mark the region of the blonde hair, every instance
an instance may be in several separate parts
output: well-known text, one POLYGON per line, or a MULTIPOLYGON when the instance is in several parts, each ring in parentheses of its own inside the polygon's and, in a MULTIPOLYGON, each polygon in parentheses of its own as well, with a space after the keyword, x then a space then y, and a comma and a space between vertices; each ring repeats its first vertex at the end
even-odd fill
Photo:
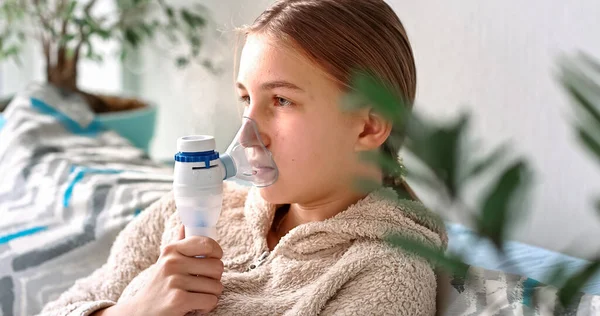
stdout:
MULTIPOLYGON (((405 30, 400 20, 391 7, 382 0, 281 0, 276 2, 261 14, 252 24, 241 29, 245 36, 252 34, 266 34, 293 46, 301 51, 339 85, 342 90, 351 89, 350 83, 355 70, 367 70, 380 79, 411 107, 416 93, 416 69, 412 49, 405 30)), ((402 144, 402 131, 392 131, 393 137, 388 138, 382 147, 382 151, 394 159, 398 159, 398 153, 402 144)), ((393 175, 384 175, 384 184, 404 193, 408 193, 413 199, 417 199, 414 193, 403 179, 393 175)))

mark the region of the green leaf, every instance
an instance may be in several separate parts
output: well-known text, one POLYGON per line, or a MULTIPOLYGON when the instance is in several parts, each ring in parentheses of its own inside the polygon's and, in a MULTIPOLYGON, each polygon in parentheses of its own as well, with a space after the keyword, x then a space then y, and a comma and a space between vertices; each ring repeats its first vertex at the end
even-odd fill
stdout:
POLYGON ((206 21, 205 20, 202 16, 194 13, 185 8, 184 7, 181 11, 181 16, 185 23, 192 28, 195 28, 204 26, 206 21))
POLYGON ((577 58, 563 59, 561 66, 560 80, 564 88, 570 95, 574 101, 574 105, 580 110, 581 118, 587 121, 591 118, 595 126, 600 125, 600 85, 592 78, 600 76, 600 66, 593 58, 586 54, 580 53, 577 58))
POLYGON ((63 15, 63 19, 69 20, 72 17, 77 4, 77 1, 75 0, 71 0, 68 5, 63 15))
POLYGON ((86 47, 86 58, 91 59, 93 59, 93 55, 95 55, 95 53, 92 46, 90 41, 88 40, 86 40, 83 45, 86 47))
POLYGON ((188 9, 182 9, 181 12, 181 16, 186 24, 191 27, 193 28, 194 26, 194 21, 190 14, 187 10, 188 9))
POLYGON ((0 15, 5 17, 8 23, 9 24, 13 23, 17 21, 23 19, 24 15, 23 9, 18 5, 17 1, 1 1, 2 4, 0 8, 0 15))
POLYGON ((410 110, 408 105, 404 102, 390 89, 380 80, 376 77, 363 70, 355 70, 351 76, 351 86, 353 90, 347 98, 347 101, 355 100, 352 105, 356 107, 362 107, 369 106, 386 118, 393 122, 394 126, 401 130, 404 127, 405 123, 410 117, 410 110))
POLYGON ((5 49, 2 53, 3 56, 8 58, 9 57, 16 55, 20 52, 20 47, 16 46, 9 46, 9 47, 5 49))
MULTIPOLYGON (((600 125, 600 112, 597 105, 593 104, 592 100, 585 96, 581 90, 583 87, 579 87, 575 85, 574 81, 566 79, 568 80, 564 84, 566 89, 577 103, 590 117, 594 119, 595 123, 596 124, 600 125)), ((600 92, 600 87, 596 86, 599 90, 600 92)))
POLYGON ((64 45, 68 43, 74 39, 75 37, 75 35, 73 34, 65 34, 60 40, 61 45, 64 45))
POLYGON ((222 74, 224 70, 223 68, 216 65, 209 59, 204 59, 201 63, 201 64, 204 68, 210 72, 215 75, 220 75, 222 74))
POLYGON ((176 60, 176 65, 180 68, 187 66, 189 63, 190 62, 188 58, 184 57, 178 57, 176 60))
POLYGON ((128 50, 126 49, 121 49, 119 56, 120 61, 124 61, 127 57, 128 53, 128 50))
POLYGON ((561 304, 565 307, 570 305, 573 299, 581 290, 593 276, 597 273, 600 268, 600 260, 594 260, 588 264, 585 268, 571 276, 565 283, 565 284, 558 292, 558 297, 561 304))
POLYGON ((84 24, 88 26, 93 31, 94 31, 100 28, 100 25, 96 22, 92 16, 88 15, 84 17, 84 24))
POLYGON ((131 44, 134 48, 137 47, 141 40, 138 34, 131 28, 126 28, 124 31, 125 38, 127 42, 131 44))
POLYGON ((200 47, 202 42, 201 39, 201 37, 196 35, 194 35, 190 37, 190 44, 194 47, 200 47))
POLYGON ((20 51, 21 47, 19 46, 13 45, 15 46, 10 46, 4 49, 4 48, 0 46, 0 60, 2 60, 12 58, 15 63, 19 66, 22 66, 22 62, 19 56, 20 51))
POLYGON ((515 213, 520 212, 516 208, 517 197, 525 191, 525 187, 528 183, 529 178, 528 168, 525 162, 521 161, 517 161, 505 169, 505 170, 486 197, 482 207, 482 211, 478 222, 478 233, 482 236, 489 238, 500 252, 503 250, 503 243, 507 229, 511 224, 515 213))
POLYGON ((49 31, 53 38, 57 38, 58 37, 58 33, 57 32, 54 28, 50 27, 51 28, 46 28, 47 31, 49 31))
POLYGON ((97 54, 94 50, 90 40, 88 40, 84 42, 84 45, 86 49, 86 53, 85 57, 90 60, 100 63, 103 61, 103 56, 99 54, 97 54))
POLYGON ((74 18, 73 21, 74 24, 79 27, 87 25, 86 24, 86 20, 84 19, 78 18, 74 18))
POLYGON ((585 129, 586 128, 580 127, 578 129, 579 138, 581 142, 585 145, 590 152, 594 154, 599 161, 600 161, 600 142, 585 129))
POLYGON ((140 27, 145 34, 150 38, 152 38, 154 35, 154 29, 155 29, 152 25, 144 23, 143 22, 140 26, 140 27))
POLYGON ((104 59, 102 55, 96 54, 92 54, 88 56, 89 59, 93 61, 98 63, 102 63, 104 59))
POLYGON ((420 241, 410 238, 398 235, 391 235, 387 240, 391 245, 417 255, 434 265, 443 269, 454 276, 462 278, 466 278, 469 266, 463 262, 460 257, 447 254, 445 254, 443 250, 433 248, 420 241))
POLYGON ((166 6, 165 8, 165 12, 170 19, 173 19, 174 17, 174 11, 172 7, 170 6, 166 6))
POLYGON ((197 34, 193 34, 189 39, 191 46, 192 57, 196 57, 199 55, 201 46, 201 39, 197 34))
POLYGON ((430 169, 439 181, 444 184, 451 198, 457 198, 460 194, 459 170, 461 161, 461 145, 464 140, 466 130, 468 126, 469 117, 465 112, 459 119, 447 126, 436 127, 436 125, 417 119, 415 115, 408 123, 406 147, 415 156, 430 169))
POLYGON ((112 33, 110 29, 98 29, 94 32, 97 34, 104 40, 108 40, 112 37, 112 33))

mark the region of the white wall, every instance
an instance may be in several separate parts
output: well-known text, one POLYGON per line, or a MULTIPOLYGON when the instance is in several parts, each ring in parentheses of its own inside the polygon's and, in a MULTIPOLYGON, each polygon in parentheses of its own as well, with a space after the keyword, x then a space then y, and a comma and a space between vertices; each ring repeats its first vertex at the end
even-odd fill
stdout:
POLYGON ((22 52, 21 57, 21 66, 19 66, 12 60, 8 60, 0 63, 0 96, 5 96, 21 90, 32 80, 37 81, 41 81, 45 79, 43 75, 42 68, 44 67, 42 55, 38 55, 42 51, 35 49, 34 43, 27 43, 22 52))
POLYGON ((470 0, 451 1, 441 0, 425 0, 417 1, 391 0, 391 4, 405 24, 414 48, 418 71, 418 111, 436 118, 453 117, 463 108, 472 111, 475 116, 474 132, 489 144, 499 144, 504 140, 510 140, 518 152, 526 156, 536 168, 537 176, 531 215, 516 234, 518 239, 547 248, 585 257, 597 256, 600 249, 600 216, 592 210, 592 199, 600 196, 600 168, 576 142, 571 124, 572 113, 568 100, 554 79, 557 58, 563 53, 573 53, 581 49, 600 58, 600 1, 594 0, 562 1, 558 0, 496 0, 492 1, 470 0))

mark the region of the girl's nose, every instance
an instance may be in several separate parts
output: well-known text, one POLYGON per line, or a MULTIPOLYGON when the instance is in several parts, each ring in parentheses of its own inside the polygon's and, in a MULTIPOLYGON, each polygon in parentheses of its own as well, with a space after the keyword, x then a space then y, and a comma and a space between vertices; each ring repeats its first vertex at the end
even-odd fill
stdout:
POLYGON ((244 117, 243 128, 240 143, 245 147, 255 146, 259 145, 259 142, 268 148, 270 144, 270 138, 267 131, 268 130, 267 121, 265 115, 259 115, 260 113, 255 109, 257 108, 252 106, 248 106, 244 112, 244 117))

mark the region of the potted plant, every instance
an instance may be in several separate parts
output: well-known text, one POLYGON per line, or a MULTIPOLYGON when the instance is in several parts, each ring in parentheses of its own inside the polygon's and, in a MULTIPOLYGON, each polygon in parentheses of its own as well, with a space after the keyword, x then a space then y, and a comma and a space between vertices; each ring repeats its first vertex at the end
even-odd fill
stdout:
MULTIPOLYGON (((154 39, 166 39, 170 45, 186 44, 189 48, 185 53, 174 57, 176 64, 181 67, 199 59, 203 33, 208 20, 206 8, 197 2, 183 7, 170 5, 164 0, 114 0, 117 8, 116 12, 103 13, 96 10, 98 0, 81 1, 77 0, 3 0, 0 4, 0 62, 11 58, 19 64, 23 45, 29 40, 42 46, 46 66, 45 70, 47 83, 66 91, 80 94, 94 112, 98 114, 99 120, 129 139, 137 146, 146 150, 153 132, 156 109, 144 101, 136 98, 96 94, 89 91, 82 91, 78 85, 78 66, 81 60, 85 58, 103 63, 104 54, 96 47, 109 40, 118 41, 121 50, 113 53, 119 54, 122 60, 142 44, 154 39), (140 135, 140 127, 146 130, 146 135, 140 135)), ((205 60, 200 62, 210 70, 214 70, 210 62, 205 60)), ((0 111, 5 107, 0 103, 0 111)))

